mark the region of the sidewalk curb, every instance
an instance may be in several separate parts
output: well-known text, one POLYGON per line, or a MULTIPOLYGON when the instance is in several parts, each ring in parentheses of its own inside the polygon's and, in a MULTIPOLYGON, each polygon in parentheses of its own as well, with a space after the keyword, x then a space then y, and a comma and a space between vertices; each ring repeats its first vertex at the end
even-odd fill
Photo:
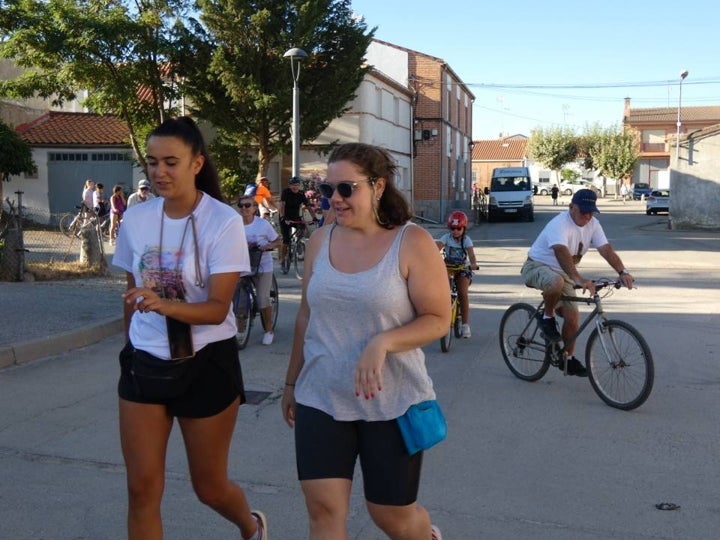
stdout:
POLYGON ((124 331, 123 317, 117 317, 99 323, 90 327, 70 331, 35 340, 0 346, 0 370, 8 367, 26 364, 49 356, 53 356, 92 344, 124 331))

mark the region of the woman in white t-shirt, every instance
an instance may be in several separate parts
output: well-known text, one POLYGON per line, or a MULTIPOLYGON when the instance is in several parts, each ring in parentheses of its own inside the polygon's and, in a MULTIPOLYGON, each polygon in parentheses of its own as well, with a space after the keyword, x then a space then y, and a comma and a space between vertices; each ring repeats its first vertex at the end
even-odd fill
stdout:
POLYGON ((147 140, 146 157, 148 175, 160 197, 127 210, 112 263, 126 270, 128 288, 124 295, 127 344, 120 354, 121 373, 118 389, 121 445, 126 466, 128 493, 128 537, 133 538, 162 538, 161 508, 167 443, 176 416, 182 433, 193 487, 199 499, 237 526, 243 539, 266 540, 267 523, 261 512, 251 512, 243 490, 228 479, 227 469, 229 449, 240 403, 244 402, 244 390, 235 341, 236 328, 231 303, 238 276, 250 269, 243 225, 237 213, 221 199, 218 177, 196 123, 188 117, 170 119, 151 132, 147 140))
POLYGON ((273 308, 270 296, 273 273, 273 261, 271 251, 279 247, 282 243, 282 238, 267 220, 256 216, 258 209, 258 204, 254 196, 249 195, 241 197, 238 203, 245 228, 245 233, 249 249, 258 249, 263 252, 256 272, 252 277, 257 293, 257 302, 260 309, 264 331, 264 335, 262 341, 263 345, 271 345, 274 339, 273 324, 273 308))

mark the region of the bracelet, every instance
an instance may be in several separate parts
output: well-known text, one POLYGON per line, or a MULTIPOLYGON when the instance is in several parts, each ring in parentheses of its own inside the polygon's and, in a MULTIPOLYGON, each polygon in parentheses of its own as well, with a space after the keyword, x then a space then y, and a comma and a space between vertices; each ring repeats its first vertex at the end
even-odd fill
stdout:
POLYGON ((630 275, 630 272, 625 269, 624 269, 621 271, 617 273, 621 276, 624 275, 630 275))
POLYGON ((285 386, 295 387, 295 384, 287 383, 286 381, 285 386))

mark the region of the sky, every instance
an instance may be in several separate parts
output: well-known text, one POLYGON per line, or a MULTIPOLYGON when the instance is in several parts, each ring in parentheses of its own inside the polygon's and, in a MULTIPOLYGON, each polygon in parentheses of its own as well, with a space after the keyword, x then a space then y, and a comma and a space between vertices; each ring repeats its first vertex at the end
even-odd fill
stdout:
POLYGON ((475 96, 473 108, 473 140, 494 139, 501 135, 530 134, 534 128, 568 127, 580 132, 596 123, 604 127, 621 127, 625 97, 630 97, 632 108, 720 105, 720 41, 717 24, 720 7, 716 0, 675 1, 665 0, 600 0, 588 3, 571 0, 352 0, 353 11, 364 18, 368 28, 376 27, 375 38, 443 59, 475 96), (681 71, 689 72, 680 86, 681 71))

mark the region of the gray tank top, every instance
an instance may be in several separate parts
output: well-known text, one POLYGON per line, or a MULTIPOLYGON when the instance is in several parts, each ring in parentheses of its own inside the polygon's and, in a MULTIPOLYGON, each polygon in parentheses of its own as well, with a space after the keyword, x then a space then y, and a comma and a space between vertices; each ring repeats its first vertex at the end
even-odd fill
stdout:
POLYGON ((323 411, 340 421, 364 420, 369 421, 390 420, 402 415, 412 405, 435 397, 432 382, 426 371, 423 351, 419 348, 388 355, 383 367, 383 389, 372 399, 366 400, 364 396, 356 397, 354 389, 354 379, 357 360, 371 338, 381 332, 404 325, 413 320, 416 315, 408 294, 407 282, 400 273, 399 264, 400 245, 407 227, 416 225, 408 223, 399 229, 391 246, 377 265, 365 271, 349 274, 336 270, 330 262, 329 247, 333 229, 326 234, 313 266, 313 273, 307 287, 307 299, 310 309, 310 316, 304 343, 304 365, 296 382, 295 395, 297 402, 323 411))

